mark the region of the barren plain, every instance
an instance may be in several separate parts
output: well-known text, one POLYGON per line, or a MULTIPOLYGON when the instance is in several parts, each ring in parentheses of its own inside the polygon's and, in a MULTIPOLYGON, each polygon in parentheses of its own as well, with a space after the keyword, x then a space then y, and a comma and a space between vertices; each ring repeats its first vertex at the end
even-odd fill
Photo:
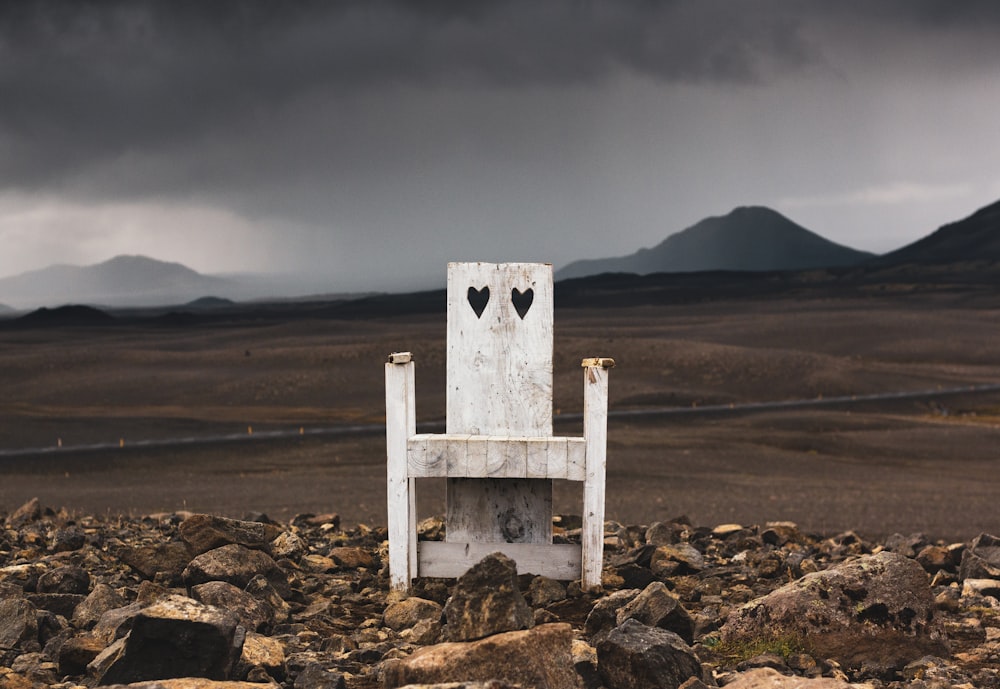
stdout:
MULTIPOLYGON (((696 524, 795 522, 804 530, 828 535, 852 529, 869 538, 922 531, 932 538, 967 541, 982 532, 1000 533, 1000 393, 937 394, 955 387, 1000 383, 1000 295, 957 290, 907 294, 731 295, 704 301, 556 309, 554 401, 557 433, 579 434, 582 405, 581 357, 610 355, 618 363, 611 375, 607 516, 623 523, 646 523, 686 515, 696 524), (896 393, 915 392, 914 397, 773 409, 743 407, 751 403, 896 393), (661 410, 642 416, 627 416, 629 410, 661 410)), ((350 319, 250 317, 189 322, 141 320, 93 326, 4 327, 0 332, 0 510, 10 512, 33 496, 48 506, 81 513, 137 515, 182 509, 238 517, 254 510, 287 522, 294 514, 338 512, 345 523, 385 524, 383 361, 391 351, 412 351, 417 365, 417 423, 440 421, 444 415, 445 318, 443 312, 350 319), (317 429, 361 424, 364 432, 322 435, 317 429), (228 441, 200 442, 222 434, 236 436, 228 441), (289 435, 269 439, 272 429, 289 435)), ((443 511, 441 486, 432 480, 419 487, 421 517, 443 511)), ((556 485, 556 511, 576 514, 577 486, 556 485)))

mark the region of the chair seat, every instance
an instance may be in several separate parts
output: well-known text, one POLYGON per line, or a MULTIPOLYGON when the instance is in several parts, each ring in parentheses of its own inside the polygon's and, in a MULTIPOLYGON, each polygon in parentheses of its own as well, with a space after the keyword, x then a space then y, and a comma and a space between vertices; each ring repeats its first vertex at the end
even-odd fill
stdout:
POLYGON ((410 477, 487 478, 533 478, 584 481, 586 477, 586 440, 578 437, 538 437, 454 434, 416 434, 407 439, 407 472, 410 477))

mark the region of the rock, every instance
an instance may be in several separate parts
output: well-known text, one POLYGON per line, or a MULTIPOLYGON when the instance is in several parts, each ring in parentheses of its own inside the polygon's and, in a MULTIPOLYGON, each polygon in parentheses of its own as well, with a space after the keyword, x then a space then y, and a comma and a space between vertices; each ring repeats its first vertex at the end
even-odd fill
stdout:
POLYGON ((917 553, 916 558, 917 562, 930 574, 934 574, 942 570, 949 569, 953 570, 954 563, 952 562, 951 552, 947 547, 936 545, 928 545, 923 548, 917 553))
POLYGON ((67 593, 43 593, 39 594, 28 594, 27 598, 38 610, 45 610, 64 617, 68 619, 73 616, 75 608, 87 598, 83 595, 67 593))
POLYGON ((224 581, 243 589, 256 575, 263 575, 282 597, 289 594, 287 578, 269 555, 258 550, 252 550, 239 544, 230 544, 206 552, 193 559, 183 571, 182 576, 185 583, 189 587, 212 581, 224 581))
POLYGON ((28 523, 41 520, 42 512, 42 508, 39 500, 36 496, 20 506, 8 519, 8 523, 16 529, 28 523))
POLYGON ((598 600, 589 613, 585 622, 584 631, 592 644, 596 645, 609 632, 618 625, 617 616, 618 611, 641 593, 639 589, 627 589, 615 592, 598 600))
POLYGON ((201 678, 181 678, 177 679, 168 679, 138 682, 125 685, 121 684, 102 686, 102 689, 278 689, 278 685, 273 683, 263 683, 239 681, 218 681, 201 678))
POLYGON ((78 628, 89 629, 94 627, 105 612, 125 606, 126 602, 119 593, 106 583, 97 583, 87 597, 75 608, 71 619, 73 624, 78 628))
POLYGON ((283 681, 286 673, 285 666, 285 654, 281 642, 276 639, 252 632, 247 632, 238 666, 235 675, 244 679, 256 669, 262 670, 269 677, 276 681, 283 681))
POLYGON ((574 669, 571 652, 572 630, 570 624, 558 623, 539 626, 529 630, 501 633, 478 641, 445 643, 419 649, 406 659, 384 664, 385 688, 390 689, 410 684, 437 684, 449 682, 485 681, 495 679, 533 689, 580 689, 579 679, 574 669))
POLYGON ((80 567, 70 566, 64 566, 47 571, 39 577, 36 586, 37 593, 59 593, 87 595, 90 589, 90 575, 80 567))
POLYGON ((501 553, 494 553, 487 556, 458 578, 452 595, 444 607, 446 638, 453 641, 467 641, 482 638, 493 634, 531 628, 534 623, 532 612, 518 589, 516 562, 501 553))
POLYGON ((487 681, 459 682, 432 683, 430 684, 413 684, 407 685, 403 689, 525 689, 521 687, 501 680, 492 679, 487 681))
POLYGON ((228 679, 235 664, 240 658, 245 633, 232 613, 180 596, 172 595, 140 611, 135 617, 129 635, 115 644, 118 648, 107 658, 98 657, 90 667, 103 660, 94 679, 99 684, 129 683, 148 680, 184 677, 201 677, 218 680, 228 679))
POLYGON ((965 549, 962 555, 959 571, 960 579, 1000 579, 1000 538, 984 533, 973 540, 969 547, 965 549))
POLYGON ((765 530, 761 532, 760 536, 763 543, 780 547, 790 542, 796 542, 800 541, 802 537, 797 525, 793 522, 785 521, 773 521, 767 523, 765 530))
POLYGON ((617 610, 616 621, 619 626, 627 619, 634 619, 645 625, 669 630, 677 634, 689 645, 693 643, 694 629, 694 620, 676 597, 671 594, 662 582, 654 582, 645 588, 640 594, 617 610))
POLYGON ((597 646, 599 672, 607 689, 675 689, 691 677, 701 677, 702 671, 700 662, 688 645, 676 633, 647 626, 633 619, 628 619, 621 625, 612 630, 597 646))
POLYGON ((192 587, 191 592, 193 599, 205 604, 210 605, 233 612, 247 631, 259 631, 274 624, 274 610, 268 605, 260 601, 251 594, 228 583, 220 581, 212 581, 192 587))
POLYGON ((30 679, 33 683, 50 686, 58 681, 57 666, 42 653, 34 652, 21 655, 11 663, 11 670, 30 679))
POLYGON ((310 663, 298 674, 293 685, 294 689, 346 689, 344 677, 341 673, 329 670, 318 663, 310 663))
POLYGON ((199 555, 220 547, 233 544, 256 550, 267 550, 271 543, 283 532, 280 527, 267 523, 244 521, 202 514, 195 514, 184 520, 179 527, 181 538, 188 544, 195 555, 199 555))
POLYGON ((117 553, 119 559, 148 580, 153 580, 158 575, 169 582, 176 581, 195 554, 187 544, 178 542, 166 542, 152 545, 142 545, 121 548, 117 553))
POLYGON ((676 535, 673 528, 669 525, 661 522, 654 522, 647 527, 645 534, 645 540, 647 544, 658 547, 676 542, 676 535))
POLYGON ((528 597, 534 607, 545 607, 561 600, 565 600, 567 596, 565 587, 559 582, 553 579, 543 576, 537 576, 532 579, 528 589, 528 597))
POLYGON ((678 543, 657 547, 651 557, 650 568, 655 576, 664 576, 676 573, 688 573, 701 571, 705 567, 704 556, 698 550, 688 543, 678 543))
POLYGON ((63 529, 59 529, 53 536, 50 546, 50 550, 54 553, 70 552, 78 550, 86 544, 86 535, 82 530, 74 526, 63 529))
POLYGON ((442 606, 438 603, 417 597, 412 597, 389 605, 384 612, 384 625, 397 632, 406 629, 413 627, 422 621, 439 621, 442 614, 442 606))
POLYGON ((5 597, 0 600, 0 651, 7 649, 26 648, 26 644, 33 643, 38 644, 38 629, 36 609, 25 597, 5 597))
POLYGON ((827 570, 807 575, 733 611, 720 631, 722 643, 746 647, 751 644, 766 645, 768 640, 809 648, 813 656, 831 658, 848 667, 885 671, 899 668, 922 655, 947 653, 943 632, 934 619, 934 606, 927 575, 914 560, 886 551, 875 555, 859 557, 827 570))
POLYGON ((100 639, 90 634, 83 634, 68 639, 60 646, 58 657, 58 666, 60 675, 64 676, 71 675, 82 675, 86 670, 87 665, 93 661, 107 645, 100 639))
POLYGON ((122 607, 109 610, 100 616, 92 631, 95 637, 103 640, 106 644, 110 644, 116 640, 123 638, 131 628, 135 617, 148 604, 137 602, 122 607))
POLYGON ((256 575, 247 585, 244 590, 271 610, 274 623, 281 623, 287 620, 290 614, 290 606, 285 601, 266 577, 262 575, 256 575))
POLYGON ((842 680, 831 678, 819 678, 811 679, 795 676, 786 676, 771 668, 760 668, 739 674, 734 680, 725 685, 727 689, 858 689, 860 685, 850 684, 842 680))
POLYGON ((968 578, 963 581, 962 588, 962 597, 979 596, 990 596, 1000 600, 1000 580, 996 579, 974 579, 968 578))
POLYGON ((329 551, 328 556, 340 567, 347 569, 370 568, 374 567, 375 563, 371 553, 368 549, 359 547, 345 547, 334 547, 329 551))
POLYGON ((308 545, 304 542, 302 538, 292 532, 284 531, 275 538, 269 545, 269 551, 273 558, 279 559, 284 558, 292 560, 297 560, 308 551, 308 545))

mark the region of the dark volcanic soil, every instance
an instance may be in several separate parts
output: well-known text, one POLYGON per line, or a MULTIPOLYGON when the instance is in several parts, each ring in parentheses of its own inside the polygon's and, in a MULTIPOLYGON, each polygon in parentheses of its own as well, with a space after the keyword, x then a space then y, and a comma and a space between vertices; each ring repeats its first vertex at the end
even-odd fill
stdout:
MULTIPOLYGON (((382 361, 390 351, 411 350, 417 362, 418 420, 429 421, 444 416, 444 315, 350 321, 325 320, 177 326, 116 325, 97 328, 8 329, 0 333, 0 450, 54 446, 60 438, 65 450, 34 457, 0 457, 0 509, 9 511, 36 495, 47 505, 91 513, 144 513, 185 509, 238 516, 252 508, 285 520, 301 512, 339 512, 346 523, 384 523, 384 440, 380 435, 272 440, 249 437, 249 431, 381 422, 384 410, 382 361), (138 449, 135 440, 206 436, 221 433, 248 434, 242 442, 138 449), (67 448, 88 443, 119 443, 126 447, 79 453, 67 448)), ((922 531, 935 538, 966 540, 983 531, 1000 532, 1000 472, 996 471, 1000 394, 983 394, 820 408, 611 420, 609 428, 608 518, 642 524, 686 514, 697 524, 794 520, 804 529, 828 534, 851 529, 872 537, 922 531)), ((698 304, 556 311, 555 408, 568 414, 582 407, 579 360, 585 356, 613 356, 618 364, 611 377, 611 408, 684 407, 942 388, 1000 381, 1000 298, 968 300, 961 295, 731 300, 698 304)), ((421 490, 421 512, 440 512, 439 488, 432 481, 421 490)), ((576 487, 557 486, 557 511, 573 513, 576 487)), ((579 433, 571 422, 558 432, 579 433)))

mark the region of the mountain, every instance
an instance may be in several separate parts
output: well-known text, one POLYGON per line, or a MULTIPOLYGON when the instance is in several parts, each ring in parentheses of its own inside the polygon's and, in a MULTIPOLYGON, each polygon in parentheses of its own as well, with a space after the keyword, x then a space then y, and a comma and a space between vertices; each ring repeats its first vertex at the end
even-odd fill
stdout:
POLYGON ((555 273, 556 280, 613 272, 644 274, 664 272, 689 272, 719 270, 744 271, 771 271, 853 266, 871 258, 872 254, 855 250, 832 242, 802 227, 775 211, 765 207, 738 207, 727 215, 707 218, 680 232, 671 235, 655 247, 642 249, 631 255, 614 258, 582 260, 571 263, 555 273))
POLYGON ((879 257, 869 263, 873 266, 886 266, 908 264, 942 264, 975 261, 1000 261, 1000 200, 990 205, 980 209, 966 218, 943 226, 931 234, 913 243, 879 257))
POLYGON ((15 309, 5 304, 0 303, 0 316, 7 314, 11 314, 15 312, 15 309))
POLYGON ((127 256, 123 255, 95 265, 85 266, 56 265, 6 278, 0 279, 0 298, 23 308, 64 304, 69 302, 123 306, 136 306, 175 303, 180 303, 225 290, 231 284, 227 279, 203 275, 181 264, 164 262, 142 256, 127 256))

